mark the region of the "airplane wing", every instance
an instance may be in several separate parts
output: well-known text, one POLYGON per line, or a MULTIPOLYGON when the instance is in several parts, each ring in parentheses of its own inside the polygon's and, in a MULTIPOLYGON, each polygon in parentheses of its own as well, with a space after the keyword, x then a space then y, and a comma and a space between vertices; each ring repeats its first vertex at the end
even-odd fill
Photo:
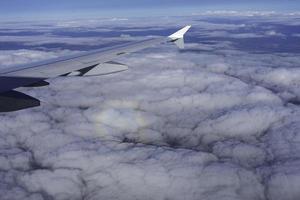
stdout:
POLYGON ((99 76, 123 71, 127 69, 126 65, 120 63, 112 62, 115 58, 150 47, 156 44, 169 42, 173 42, 180 48, 184 48, 184 36, 191 26, 187 26, 171 35, 165 38, 148 39, 136 42, 100 49, 79 54, 52 59, 25 65, 21 65, 0 70, 0 112, 8 112, 15 111, 38 106, 41 104, 39 100, 22 93, 12 90, 21 87, 40 87, 50 84, 44 80, 60 76, 99 76))

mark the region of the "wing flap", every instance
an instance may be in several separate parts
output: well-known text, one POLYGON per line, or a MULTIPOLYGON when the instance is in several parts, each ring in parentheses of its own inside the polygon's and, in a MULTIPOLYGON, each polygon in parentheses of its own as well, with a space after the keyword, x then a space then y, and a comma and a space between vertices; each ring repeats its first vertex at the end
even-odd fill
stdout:
POLYGON ((120 63, 111 63, 113 62, 109 63, 100 64, 96 66, 92 69, 91 70, 84 74, 84 76, 96 76, 107 75, 115 73, 122 72, 128 70, 128 66, 125 65, 120 63))

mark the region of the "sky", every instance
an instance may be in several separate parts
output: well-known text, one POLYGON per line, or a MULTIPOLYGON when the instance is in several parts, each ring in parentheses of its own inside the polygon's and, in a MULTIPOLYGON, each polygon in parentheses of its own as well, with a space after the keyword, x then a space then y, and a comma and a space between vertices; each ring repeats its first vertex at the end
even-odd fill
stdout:
POLYGON ((300 3, 295 0, 263 0, 265 1, 255 0, 250 1, 244 0, 163 0, 129 0, 131 1, 117 0, 104 1, 94 0, 53 0, 49 1, 45 0, 12 0, 8 1, 1 1, 0 14, 1 19, 32 18, 32 19, 47 18, 72 18, 89 17, 93 16, 100 17, 125 17, 142 16, 183 15, 210 10, 246 10, 255 11, 260 10, 269 11, 271 10, 283 12, 300 10, 300 3))

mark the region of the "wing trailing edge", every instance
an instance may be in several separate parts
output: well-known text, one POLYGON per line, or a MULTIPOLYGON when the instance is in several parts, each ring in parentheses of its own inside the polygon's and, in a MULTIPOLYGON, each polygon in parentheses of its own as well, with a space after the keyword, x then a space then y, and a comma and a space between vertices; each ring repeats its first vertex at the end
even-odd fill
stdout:
POLYGON ((0 113, 5 112, 11 112, 40 106, 40 101, 37 99, 33 97, 27 95, 23 93, 12 90, 12 91, 5 92, 0 94, 0 113))

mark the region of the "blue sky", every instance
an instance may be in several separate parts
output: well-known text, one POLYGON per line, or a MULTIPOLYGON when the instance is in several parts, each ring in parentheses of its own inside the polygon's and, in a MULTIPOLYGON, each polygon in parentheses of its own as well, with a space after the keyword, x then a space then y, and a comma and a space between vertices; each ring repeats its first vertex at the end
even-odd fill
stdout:
POLYGON ((181 15, 208 10, 262 10, 267 11, 272 10, 285 12, 288 11, 295 11, 300 10, 300 3, 296 0, 246 0, 132 0, 128 1, 122 0, 44 0, 11 0, 7 1, 5 0, 1 2, 0 13, 1 18, 31 18, 40 17, 44 18, 77 17, 85 16, 114 17, 147 16, 158 15, 181 15))

